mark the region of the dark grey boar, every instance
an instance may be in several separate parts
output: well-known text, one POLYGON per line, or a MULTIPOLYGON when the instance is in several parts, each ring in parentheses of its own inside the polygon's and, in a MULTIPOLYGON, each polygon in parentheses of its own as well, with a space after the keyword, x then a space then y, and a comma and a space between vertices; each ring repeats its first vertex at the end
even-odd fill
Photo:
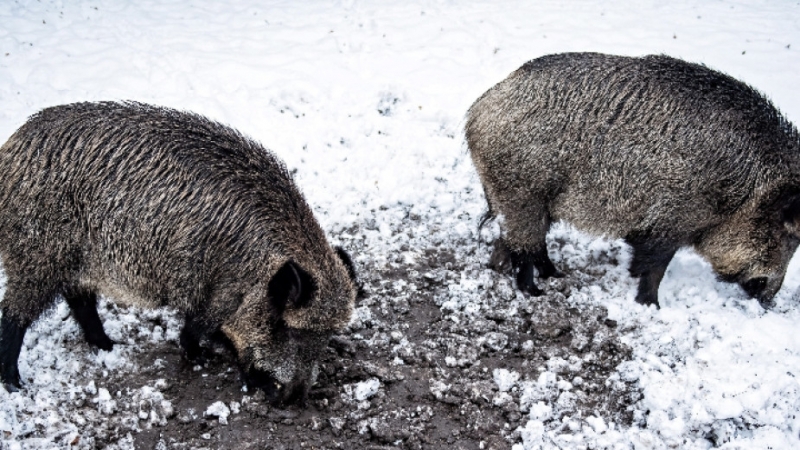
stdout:
POLYGON ((218 336, 226 338, 235 351, 247 385, 263 389, 274 402, 303 401, 316 376, 316 361, 332 334, 348 323, 356 295, 354 264, 342 249, 333 249, 283 164, 263 147, 234 130, 194 114, 137 103, 74 103, 50 108, 33 115, 0 149, 0 252, 7 277, 6 293, 0 305, 0 378, 9 391, 20 388, 18 359, 25 330, 60 296, 66 300, 88 343, 108 351, 113 344, 104 330, 96 308, 98 295, 145 307, 171 306, 186 315, 179 342, 190 360, 202 358, 201 340, 218 336))
POLYGON ((564 220, 590 232, 623 239, 632 247, 631 276, 640 278, 636 301, 658 306, 658 288, 670 259, 681 246, 692 246, 710 262, 721 280, 737 283, 767 308, 782 284, 787 265, 799 243, 800 181, 800 141, 797 131, 762 94, 742 82, 704 66, 664 56, 624 57, 590 53, 548 55, 528 62, 485 93, 469 109, 465 135, 489 205, 488 219, 502 213, 502 235, 492 259, 501 266, 510 260, 519 288, 536 296, 541 293, 534 281, 534 267, 542 278, 561 275, 548 256, 544 238, 552 221, 564 220))

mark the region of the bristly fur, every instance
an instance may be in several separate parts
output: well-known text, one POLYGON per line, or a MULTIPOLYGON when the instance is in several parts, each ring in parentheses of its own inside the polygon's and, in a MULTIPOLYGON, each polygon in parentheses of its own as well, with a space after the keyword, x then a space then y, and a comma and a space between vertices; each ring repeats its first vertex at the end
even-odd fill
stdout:
MULTIPOLYGON (((100 293, 118 301, 153 307, 168 305, 182 311, 188 319, 181 340, 190 355, 197 352, 196 341, 221 329, 235 346, 245 371, 259 371, 277 379, 279 384, 311 386, 314 361, 326 336, 346 325, 351 315, 356 289, 349 273, 354 271, 335 253, 282 162, 259 144, 232 129, 195 114, 132 102, 76 103, 49 108, 31 117, 0 149, 0 250, 9 283, 1 306, 4 318, 27 328, 59 296, 65 296, 91 344, 111 347, 103 330, 97 330, 95 295, 100 293)), ((17 364, 14 356, 14 367, 2 366, 3 381, 8 384, 17 364)), ((1 341, 0 352, 10 343, 1 341)))
MULTIPOLYGON (((635 58, 589 53, 569 53, 546 56, 530 61, 481 96, 469 109, 466 126, 467 143, 492 211, 505 216, 503 240, 513 254, 524 255, 545 250, 545 236, 553 220, 566 220, 585 230, 625 239, 633 248, 632 275, 640 277, 639 302, 657 304, 657 289, 667 264, 678 247, 694 245, 721 276, 737 282, 766 305, 781 286, 788 261, 796 247, 796 215, 781 218, 781 212, 796 199, 800 186, 800 139, 796 128, 759 92, 734 78, 706 67, 661 55, 635 58)), ((520 270, 531 271, 538 263, 528 262, 520 270)), ((525 286, 531 293, 538 291, 532 281, 525 286)), ((518 261, 532 261, 517 255, 518 261)))

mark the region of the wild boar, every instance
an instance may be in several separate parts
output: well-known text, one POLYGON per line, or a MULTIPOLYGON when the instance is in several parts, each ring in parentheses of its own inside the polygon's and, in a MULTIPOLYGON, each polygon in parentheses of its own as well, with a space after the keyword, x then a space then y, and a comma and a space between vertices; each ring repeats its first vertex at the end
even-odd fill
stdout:
POLYGON ((520 289, 536 296, 541 293, 534 281, 534 267, 541 278, 560 275, 547 254, 545 236, 552 221, 563 220, 590 232, 623 239, 632 247, 631 276, 639 278, 636 302, 658 306, 658 288, 670 260, 680 247, 693 246, 711 265, 721 280, 736 283, 768 308, 782 284, 787 265, 797 246, 800 233, 800 141, 796 128, 759 92, 742 82, 704 66, 661 55, 636 58, 590 53, 568 53, 545 56, 528 62, 474 101, 467 114, 466 139, 489 205, 488 219, 502 214, 502 237, 492 258, 499 263, 510 261, 520 289))
POLYGON ((97 295, 143 307, 172 306, 186 317, 178 340, 190 361, 202 357, 201 340, 222 334, 234 348, 247 385, 264 390, 274 402, 303 401, 317 374, 316 362, 331 335, 348 323, 356 296, 355 271, 349 256, 342 249, 333 249, 283 163, 259 144, 232 129, 195 114, 133 102, 75 103, 48 108, 31 117, 0 149, 0 252, 8 284, 0 308, 0 376, 7 390, 20 389, 18 361, 25 330, 61 296, 67 302, 88 343, 106 351, 113 347, 97 313, 97 295))

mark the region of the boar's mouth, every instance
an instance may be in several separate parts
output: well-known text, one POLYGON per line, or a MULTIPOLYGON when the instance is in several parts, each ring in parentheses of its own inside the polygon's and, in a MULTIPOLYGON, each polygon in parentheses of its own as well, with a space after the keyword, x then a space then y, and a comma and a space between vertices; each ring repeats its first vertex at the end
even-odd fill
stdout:
POLYGON ((758 299, 760 305, 766 310, 770 310, 771 309, 775 306, 775 302, 773 297, 769 297, 771 298, 757 298, 757 301, 758 299))
POLYGON ((265 395, 268 402, 275 406, 284 406, 294 404, 305 407, 308 397, 308 393, 309 389, 306 382, 302 380, 293 382, 289 384, 282 384, 270 373, 256 368, 252 368, 244 372, 244 380, 249 390, 261 390, 265 395))

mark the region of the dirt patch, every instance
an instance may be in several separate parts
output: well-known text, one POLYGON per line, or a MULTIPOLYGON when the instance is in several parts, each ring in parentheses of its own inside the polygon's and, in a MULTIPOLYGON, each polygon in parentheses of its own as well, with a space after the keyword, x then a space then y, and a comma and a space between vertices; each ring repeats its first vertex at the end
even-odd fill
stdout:
MULTIPOLYGON (((520 440, 520 429, 533 417, 564 433, 571 434, 576 420, 592 416, 620 425, 630 425, 634 419, 632 405, 641 398, 636 386, 621 381, 613 372, 618 364, 630 358, 630 350, 620 342, 615 326, 601 306, 571 301, 571 292, 592 276, 567 268, 566 277, 542 283, 546 295, 534 299, 518 293, 510 277, 485 268, 492 248, 478 245, 472 232, 452 236, 444 223, 425 231, 418 216, 408 215, 388 232, 367 226, 343 230, 335 236, 356 258, 366 296, 359 300, 351 326, 333 339, 321 361, 321 374, 306 408, 292 407, 285 409, 269 406, 261 392, 245 392, 232 355, 221 348, 214 349, 215 356, 203 367, 187 364, 175 342, 144 344, 138 354, 138 371, 110 373, 103 386, 111 397, 104 403, 93 384, 64 407, 64 413, 80 416, 75 446, 100 448, 183 449, 207 448, 312 449, 506 449, 520 440), (369 257, 382 249, 384 258, 369 257)), ((611 261, 615 255, 599 255, 611 261)))

